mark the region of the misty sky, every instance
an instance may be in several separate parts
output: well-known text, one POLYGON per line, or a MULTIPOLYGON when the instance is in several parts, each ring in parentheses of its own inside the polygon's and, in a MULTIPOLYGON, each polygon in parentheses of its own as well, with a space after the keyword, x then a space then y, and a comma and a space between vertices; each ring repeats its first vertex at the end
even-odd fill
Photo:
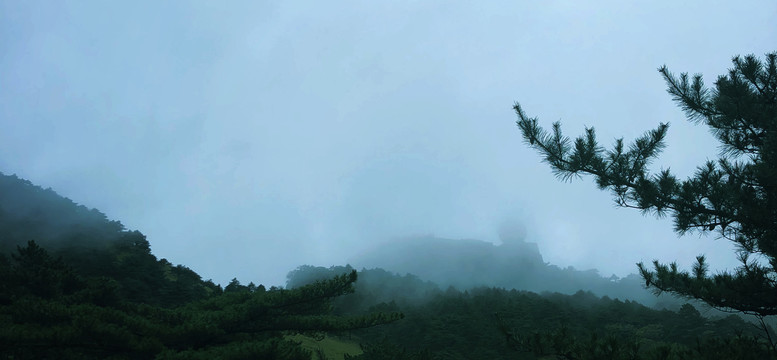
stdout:
POLYGON ((0 0, 0 173, 15 174, 102 212, 147 235, 155 255, 187 266, 223 285, 232 278, 272 285, 283 284, 286 273, 301 264, 325 265, 344 264, 376 244, 397 237, 431 234, 441 237, 480 239, 497 243, 500 224, 520 224, 549 263, 623 276, 635 271, 637 261, 676 260, 687 269, 696 254, 707 253, 713 269, 733 268, 737 263, 729 242, 691 235, 678 239, 669 219, 656 220, 631 209, 616 209, 610 195, 597 189, 590 178, 566 184, 556 179, 538 154, 523 144, 512 107, 516 101, 545 124, 561 120, 568 135, 579 135, 585 125, 595 126, 604 145, 623 135, 628 141, 662 122, 671 122, 666 150, 653 169, 669 167, 684 178, 706 159, 717 158, 717 144, 705 127, 690 125, 671 100, 656 69, 665 63, 674 72, 703 73, 710 84, 730 67, 732 55, 777 51, 777 2, 771 1, 504 1, 354 1, 348 2, 30 1, 0 0))

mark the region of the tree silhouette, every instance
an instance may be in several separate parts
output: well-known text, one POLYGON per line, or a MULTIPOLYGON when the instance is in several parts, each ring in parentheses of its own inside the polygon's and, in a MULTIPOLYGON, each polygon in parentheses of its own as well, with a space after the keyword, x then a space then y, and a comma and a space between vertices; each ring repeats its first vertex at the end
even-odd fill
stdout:
POLYGON ((699 167, 693 177, 681 181, 668 169, 653 173, 647 167, 663 149, 669 124, 663 123, 625 147, 622 138, 617 140, 613 148, 607 151, 599 145, 593 128, 586 128, 584 134, 573 141, 562 134, 559 122, 554 123, 550 132, 538 126, 538 119, 528 117, 518 103, 513 106, 519 119, 517 123, 526 142, 542 154, 557 176, 564 180, 584 174, 593 175, 599 188, 611 190, 618 205, 661 216, 668 214, 674 218, 675 231, 681 234, 694 230, 703 233, 716 233, 718 237, 734 242, 741 265, 733 271, 710 275, 704 255, 698 256, 691 271, 680 271, 675 263, 664 264, 654 261, 652 268, 640 262, 638 268, 647 285, 659 293, 664 291, 690 298, 699 299, 718 309, 756 315, 763 321, 764 316, 777 315, 777 180, 777 53, 769 53, 763 62, 753 55, 733 58, 733 68, 725 75, 719 76, 712 89, 705 87, 701 74, 690 77, 686 72, 677 77, 664 66, 658 69, 668 86, 668 92, 684 111, 690 122, 707 124, 721 144, 721 156, 716 162, 710 161, 699 167))

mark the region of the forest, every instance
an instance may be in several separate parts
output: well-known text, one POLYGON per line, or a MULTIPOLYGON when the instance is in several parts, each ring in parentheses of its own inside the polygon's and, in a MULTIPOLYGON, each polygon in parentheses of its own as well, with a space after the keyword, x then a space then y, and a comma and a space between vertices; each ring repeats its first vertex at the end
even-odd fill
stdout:
POLYGON ((634 301, 598 296, 583 290, 572 295, 541 293, 493 287, 462 289, 442 287, 411 274, 400 275, 380 268, 356 270, 349 266, 301 266, 289 272, 286 287, 269 287, 234 279, 224 287, 202 278, 190 268, 155 257, 145 236, 102 214, 10 174, 0 176, 0 233, 3 239, 0 260, 0 352, 4 358, 23 359, 63 358, 168 359, 229 358, 301 359, 334 358, 325 346, 303 346, 297 333, 313 344, 328 338, 336 343, 358 343, 360 348, 343 359, 529 359, 555 355, 570 358, 678 359, 691 358, 762 358, 771 356, 759 330, 739 316, 705 318, 693 305, 685 304, 677 311, 652 309, 634 301))
MULTIPOLYGON (((618 139, 612 151, 599 147, 593 127, 573 141, 562 135, 559 122, 548 133, 516 103, 517 123, 528 145, 538 150, 562 180, 583 174, 592 175, 600 188, 610 190, 619 206, 659 215, 672 214, 677 232, 713 232, 737 245, 741 266, 733 271, 711 274, 703 254, 690 271, 680 270, 676 263, 637 264, 646 288, 690 300, 672 309, 628 299, 629 292, 601 285, 593 287, 604 296, 591 292, 584 280, 592 275, 542 264, 540 254, 525 253, 525 259, 495 257, 493 249, 476 242, 466 243, 464 252, 480 252, 492 262, 520 262, 529 266, 509 268, 530 290, 509 287, 504 273, 495 284, 483 280, 490 272, 461 261, 472 277, 463 282, 440 285, 415 274, 396 274, 393 269, 301 266, 289 272, 285 287, 242 282, 235 278, 225 286, 204 279, 190 268, 155 257, 145 236, 102 214, 16 176, 0 174, 0 354, 7 359, 586 359, 777 359, 772 318, 777 312, 775 292, 777 191, 775 120, 777 116, 777 52, 762 62, 753 56, 735 57, 732 72, 717 79, 713 92, 705 87, 701 77, 675 76, 664 67, 660 69, 670 93, 691 120, 708 124, 726 151, 719 161, 705 163, 689 180, 679 181, 668 169, 652 175, 646 165, 661 151, 668 124, 662 124, 627 147, 618 139), (576 293, 537 292, 535 274, 544 274, 562 283, 561 292, 580 285, 576 293), (356 350, 335 352, 333 348, 357 344, 356 350), (710 308, 732 313, 724 317, 710 308)), ((424 256, 450 257, 456 251, 432 246, 424 256)))
POLYGON ((310 359, 311 353, 285 337, 288 333, 316 334, 364 328, 392 322, 402 317, 400 313, 375 313, 350 316, 335 315, 330 312, 330 300, 350 292, 358 274, 354 271, 338 275, 323 281, 289 290, 252 284, 242 285, 236 280, 224 287, 205 281, 191 269, 155 257, 150 251, 150 244, 141 232, 126 230, 120 222, 109 220, 101 212, 78 205, 49 189, 45 190, 15 176, 1 175, 0 180, 0 228, 3 251, 0 260, 0 352, 4 358, 15 359, 108 359, 193 359, 206 358, 243 359, 249 358, 310 359))

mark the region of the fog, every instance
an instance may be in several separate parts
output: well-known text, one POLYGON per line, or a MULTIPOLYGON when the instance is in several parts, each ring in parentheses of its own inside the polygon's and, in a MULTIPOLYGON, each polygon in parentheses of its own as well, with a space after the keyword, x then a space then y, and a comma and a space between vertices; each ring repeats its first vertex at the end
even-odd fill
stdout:
POLYGON ((636 271, 635 262, 657 259, 689 267, 697 254, 705 253, 713 270, 731 269, 738 263, 728 242, 691 234, 678 239, 670 220, 647 217, 634 210, 616 208, 609 194, 598 190, 590 178, 565 183, 555 178, 540 156, 523 143, 512 106, 516 101, 546 125, 559 119, 570 136, 594 125, 604 145, 622 136, 628 141, 663 122, 671 123, 665 152, 652 169, 670 168, 684 178, 707 159, 717 158, 717 144, 705 127, 690 125, 668 95, 657 68, 665 64, 674 72, 702 73, 710 84, 729 68, 731 56, 772 52, 777 41, 777 4, 771 1, 721 2, 519 2, 327 2, 303 4, 295 2, 26 2, 0 0, 0 169, 57 192, 146 234, 155 254, 223 284, 236 277, 245 282, 283 285, 286 273, 301 264, 341 265, 387 241, 415 236, 483 240, 499 244, 499 232, 511 223, 538 247, 544 262, 622 276, 636 271))

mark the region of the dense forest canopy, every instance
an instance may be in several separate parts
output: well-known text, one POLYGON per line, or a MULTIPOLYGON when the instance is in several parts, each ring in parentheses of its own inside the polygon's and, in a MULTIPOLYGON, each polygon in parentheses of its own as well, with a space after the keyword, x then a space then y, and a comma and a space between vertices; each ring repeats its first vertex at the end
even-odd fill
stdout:
POLYGON ((353 271, 290 290, 242 284, 236 279, 224 288, 209 281, 203 281, 198 274, 184 266, 157 259, 150 251, 150 244, 141 232, 127 230, 118 222, 109 220, 97 210, 90 210, 58 195, 52 190, 44 190, 16 177, 0 174, 0 289, 0 355, 10 358, 96 358, 175 358, 186 359, 207 358, 240 359, 251 358, 310 359, 311 353, 285 336, 294 333, 335 332, 373 326, 394 321, 402 316, 397 313, 376 313, 369 315, 338 316, 331 313, 331 300, 352 291, 358 274, 353 271))
POLYGON ((0 254, 0 356, 21 359, 57 358, 174 359, 325 359, 529 359, 563 353, 568 358, 686 359, 691 358, 762 358, 770 356, 755 328, 739 317, 707 318, 688 303, 676 311, 651 309, 635 302, 579 291, 571 295, 548 292, 543 294, 489 287, 464 290, 441 286, 411 274, 400 275, 381 269, 363 269, 359 272, 349 266, 318 267, 303 265, 288 274, 286 289, 233 281, 223 287, 203 279, 189 268, 154 257, 143 233, 127 230, 118 222, 14 176, 0 175, 0 238, 4 250, 0 254), (361 344, 359 351, 341 352, 346 344, 361 344))
MULTIPOLYGON (((633 301, 597 296, 587 291, 578 291, 571 295, 549 292, 538 294, 533 292, 484 287, 479 287, 463 291, 450 287, 444 288, 410 275, 400 275, 381 269, 362 269, 354 293, 337 298, 333 303, 335 313, 347 314, 371 311, 401 311, 406 318, 388 326, 360 331, 357 335, 365 345, 365 359, 525 359, 567 353, 567 359, 759 359, 770 356, 760 337, 761 332, 750 323, 734 315, 712 318, 704 316, 692 305, 684 304, 676 311, 653 309, 633 301)), ((298 286, 352 271, 351 266, 316 267, 303 265, 289 273, 287 285, 298 286)))

